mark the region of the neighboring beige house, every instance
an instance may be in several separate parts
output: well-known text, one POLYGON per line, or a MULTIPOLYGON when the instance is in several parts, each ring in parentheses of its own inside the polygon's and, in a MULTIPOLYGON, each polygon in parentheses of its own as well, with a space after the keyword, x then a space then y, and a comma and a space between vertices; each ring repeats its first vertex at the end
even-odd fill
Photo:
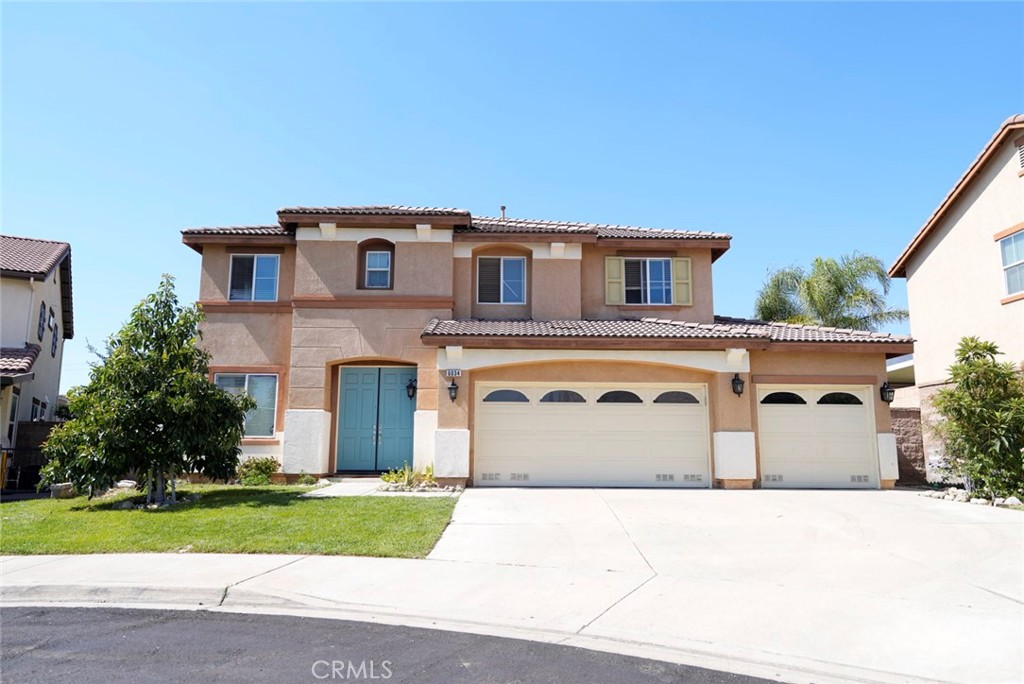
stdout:
POLYGON ((432 464, 439 480, 486 486, 789 487, 890 488, 897 478, 895 444, 888 406, 879 398, 888 358, 913 351, 910 337, 719 317, 714 311, 712 265, 730 248, 731 236, 717 233, 505 218, 474 217, 466 210, 390 206, 285 208, 272 225, 184 230, 183 242, 202 255, 200 303, 205 311, 204 344, 211 353, 211 378, 226 390, 254 395, 259 407, 248 416, 243 452, 278 457, 287 475, 377 472, 409 463, 420 469, 432 464))
POLYGON ((938 479, 942 455, 941 444, 926 427, 934 418, 930 398, 947 382, 956 347, 963 336, 974 336, 997 343, 1006 360, 1024 363, 1024 114, 1007 119, 892 266, 890 276, 907 278, 911 331, 916 341, 912 369, 905 364, 895 370, 915 380, 917 385, 898 390, 897 404, 921 406, 925 457, 929 479, 938 479))
POLYGON ((71 249, 68 243, 2 235, 0 239, 0 353, 0 414, 3 418, 3 430, 0 441, 5 449, 15 447, 19 422, 52 420, 58 399, 64 341, 73 337, 74 327, 71 281, 71 249))

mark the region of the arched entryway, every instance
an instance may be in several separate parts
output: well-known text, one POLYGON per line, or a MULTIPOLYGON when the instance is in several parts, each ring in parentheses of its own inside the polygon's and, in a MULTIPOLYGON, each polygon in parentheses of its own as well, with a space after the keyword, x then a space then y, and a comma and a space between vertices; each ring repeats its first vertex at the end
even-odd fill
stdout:
POLYGON ((357 362, 339 364, 337 371, 337 404, 334 441, 336 470, 343 473, 364 473, 381 472, 413 464, 415 399, 417 370, 415 365, 397 363, 384 360, 361 360, 357 362))

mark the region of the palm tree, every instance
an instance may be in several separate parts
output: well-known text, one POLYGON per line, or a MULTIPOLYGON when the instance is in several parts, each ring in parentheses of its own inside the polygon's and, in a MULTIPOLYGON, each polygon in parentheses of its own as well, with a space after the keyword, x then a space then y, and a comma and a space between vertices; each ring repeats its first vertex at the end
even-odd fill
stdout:
POLYGON ((788 267, 770 273, 755 302, 755 315, 762 320, 809 324, 873 331, 886 324, 905 320, 909 316, 906 310, 888 308, 886 303, 891 281, 881 260, 876 257, 855 252, 837 259, 817 257, 809 273, 799 266, 788 267))

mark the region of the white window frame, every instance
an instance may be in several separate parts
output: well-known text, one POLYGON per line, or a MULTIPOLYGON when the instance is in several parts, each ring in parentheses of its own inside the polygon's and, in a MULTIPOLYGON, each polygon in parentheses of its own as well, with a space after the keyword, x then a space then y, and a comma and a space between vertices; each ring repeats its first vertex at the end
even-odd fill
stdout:
MULTIPOLYGON (((214 373, 214 384, 217 385, 217 380, 221 377, 245 377, 244 393, 248 396, 248 387, 250 377, 258 376, 263 377, 273 377, 275 380, 274 403, 273 408, 273 422, 271 435, 250 435, 246 432, 242 432, 245 439, 265 439, 269 440, 277 438, 277 420, 278 398, 280 390, 280 379, 278 373, 267 373, 255 372, 251 373, 237 372, 214 373)), ((246 424, 244 429, 248 429, 246 424)))
POLYGON ((279 292, 280 270, 280 254, 253 254, 231 254, 228 285, 228 301, 235 301, 268 302, 274 302, 278 301, 279 292), (233 281, 233 275, 236 258, 242 258, 249 257, 253 259, 253 263, 251 289, 251 296, 248 298, 233 297, 231 285, 233 281), (261 258, 270 258, 274 259, 276 263, 274 283, 274 293, 273 298, 267 299, 256 299, 256 284, 258 268, 258 260, 261 258))
POLYGON ((675 297, 674 266, 672 257, 625 257, 623 263, 623 300, 625 306, 675 306, 675 297), (649 270, 650 261, 662 261, 667 263, 667 272, 669 291, 668 301, 660 303, 651 303, 651 280, 649 270), (630 261, 640 261, 642 270, 640 292, 644 301, 638 302, 628 302, 628 294, 631 289, 635 290, 637 288, 630 288, 627 281, 626 266, 630 261), (643 284, 646 279, 646 288, 643 284))
POLYGON ((479 256, 477 260, 476 290, 477 289, 476 303, 482 305, 526 305, 528 298, 528 264, 525 256, 479 256), (500 260, 499 276, 499 302, 481 302, 479 298, 479 288, 480 282, 479 262, 483 259, 496 259, 500 260), (522 301, 506 301, 504 285, 505 279, 505 263, 509 260, 516 260, 523 263, 523 294, 522 301))
POLYGON ((1002 264, 1004 288, 1007 296, 1014 296, 1024 293, 1024 288, 1014 292, 1009 291, 1009 286, 1008 271, 1012 268, 1024 265, 1024 256, 1014 262, 1008 264, 1002 263, 1003 253, 1003 243, 1016 239, 1024 243, 1024 230, 1005 237, 999 240, 1000 258, 1000 263, 1002 264))
POLYGON ((367 289, 390 289, 392 286, 392 269, 393 267, 392 254, 390 250, 367 250, 365 253, 364 286, 367 289), (370 255, 384 254, 387 258, 387 268, 370 268, 370 255), (387 283, 384 285, 371 285, 369 275, 372 272, 387 272, 387 283))

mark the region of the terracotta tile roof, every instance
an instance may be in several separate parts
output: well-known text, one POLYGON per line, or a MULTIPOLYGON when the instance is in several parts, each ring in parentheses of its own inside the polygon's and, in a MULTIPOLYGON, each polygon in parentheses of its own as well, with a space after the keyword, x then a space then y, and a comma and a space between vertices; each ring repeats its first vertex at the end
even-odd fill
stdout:
POLYGON ((70 251, 70 245, 66 243, 39 239, 0 235, 0 269, 5 272, 43 278, 50 274, 54 268, 60 264, 63 259, 70 251))
POLYGON ((36 344, 28 344, 23 348, 0 348, 0 375, 12 376, 30 372, 41 350, 40 346, 36 344))
POLYGON ((990 158, 1005 140, 1015 131, 1020 132, 1024 127, 1024 114, 1017 114, 1007 118, 936 209, 896 260, 888 272, 891 277, 906 277, 907 262, 922 245, 960 196, 980 173, 990 158))
POLYGON ((288 236, 293 233, 279 225, 266 225, 262 226, 238 226, 216 227, 204 227, 188 228, 181 231, 183 235, 229 235, 252 236, 288 236))
POLYGON ((469 226, 455 228, 456 233, 523 233, 552 234, 565 233, 593 235, 599 238, 686 239, 703 239, 730 240, 731 236, 723 233, 670 229, 645 228, 641 227, 591 223, 543 220, 487 217, 475 217, 469 226))
POLYGON ((365 205, 363 206, 333 206, 311 207, 285 207, 278 210, 278 214, 341 215, 385 215, 440 216, 470 216, 469 210, 454 208, 418 207, 398 205, 365 205))
POLYGON ((0 235, 0 274, 6 277, 21 278, 48 278, 55 268, 60 268, 61 301, 63 328, 61 334, 64 339, 72 339, 74 335, 74 322, 71 256, 71 246, 64 242, 4 235, 0 235))
POLYGON ((727 324, 754 332, 767 333, 772 341, 785 342, 869 342, 906 344, 913 342, 913 337, 881 332, 873 332, 824 326, 796 324, 781 322, 769 322, 751 319, 715 316, 716 323, 727 324))
POLYGON ((764 335, 751 333, 728 325, 707 324, 668 325, 656 319, 632 320, 567 320, 545 321, 523 320, 479 320, 475 319, 447 320, 433 319, 424 330, 422 336, 529 337, 639 338, 758 338, 764 335))
POLYGON ((457 320, 432 320, 423 331, 422 337, 544 337, 605 338, 754 339, 775 342, 861 342, 906 344, 914 341, 907 336, 826 327, 767 322, 747 319, 716 317, 714 323, 699 323, 668 319, 646 318, 635 320, 560 320, 556 321, 463 319, 457 320))

